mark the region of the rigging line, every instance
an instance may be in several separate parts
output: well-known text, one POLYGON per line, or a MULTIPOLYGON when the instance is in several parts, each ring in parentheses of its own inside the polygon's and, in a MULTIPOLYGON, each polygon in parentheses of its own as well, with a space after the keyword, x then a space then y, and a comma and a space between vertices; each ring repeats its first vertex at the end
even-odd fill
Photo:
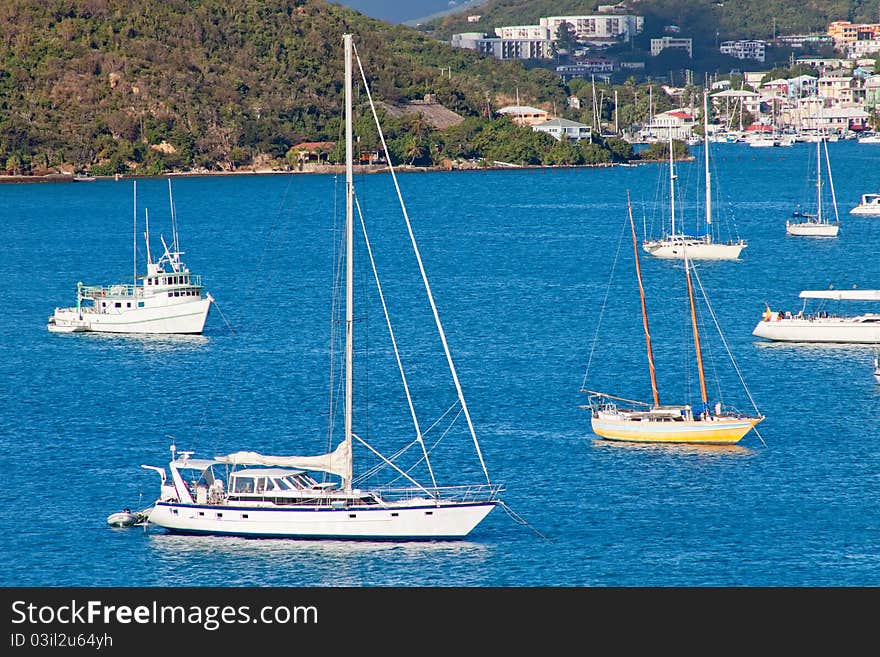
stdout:
POLYGON ((212 295, 208 294, 207 296, 210 300, 210 301, 217 309, 226 324, 232 333, 236 333, 234 328, 223 313, 218 304, 212 295))
POLYGON ((487 483, 492 484, 468 409, 442 325, 415 237, 412 228, 407 209, 402 196, 383 131, 381 127, 367 80, 355 47, 358 66, 383 149, 398 198, 427 296, 444 350, 452 378, 469 428, 473 443, 487 483))
POLYGON ((581 389, 585 388, 598 340, 599 333, 610 294, 611 287, 614 277, 622 245, 626 227, 625 221, 621 227, 621 231, 619 237, 615 254, 612 264, 608 282, 600 311, 596 328, 590 351, 586 368, 582 382, 581 389))
MULTIPOLYGON (((365 471, 355 479, 356 482, 360 482, 373 476, 386 467, 385 463, 378 463, 365 471)), ((417 444, 417 441, 413 440, 393 454, 387 459, 390 461, 395 461, 408 451, 413 445, 417 444)))
POLYGON ((840 223, 833 181, 829 157, 828 150, 827 141, 824 141, 824 148, 826 164, 826 168, 828 175, 832 201, 835 217, 835 223, 840 223))
MULTIPOLYGON (((432 453, 440 443, 448 434, 461 414, 461 409, 458 413, 449 424, 449 425, 440 436, 427 450, 428 454, 432 453)), ((389 458, 390 461, 395 461, 407 451, 417 441, 413 441, 408 445, 400 450, 389 458)), ((407 472, 411 472, 423 462, 427 457, 421 457, 407 468, 407 472)), ((371 474, 378 473, 384 465, 378 464, 371 470, 371 474)), ((389 485, 396 481, 400 477, 390 480, 389 485)))
POLYGON ((527 527, 536 533, 537 535, 546 540, 552 540, 535 528, 511 508, 502 500, 497 500, 498 504, 512 520, 516 523, 527 527))
POLYGON ((417 481, 411 477, 393 462, 389 460, 383 455, 352 431, 352 436, 358 440, 361 444, 372 452, 390 466, 401 474, 415 486, 429 496, 434 497, 434 494, 429 491, 417 481))
POLYGON ((756 413, 761 414, 754 399, 751 394, 745 381, 741 371, 730 349, 727 341, 721 329, 716 315, 712 306, 707 297, 698 273, 694 270, 695 276, 694 276, 716 328, 722 343, 746 393, 756 413))
POLYGON ((354 202, 357 210, 367 252, 387 326, 397 365, 400 373, 405 394, 416 434, 416 438, 422 447, 424 457, 431 479, 433 487, 437 488, 436 478, 428 456, 428 452, 424 444, 421 428, 417 416, 403 365, 394 333, 382 287, 379 277, 365 223, 358 198, 354 196, 354 202))
MULTIPOLYGON (((427 451, 428 454, 431 454, 448 434, 454 425, 457 419, 461 414, 460 409, 459 412, 449 425, 444 431, 430 447, 427 451)), ((427 455, 423 458, 421 458, 412 464, 407 470, 407 472, 412 472, 423 460, 427 461, 427 455)))
POLYGON ((343 390, 344 381, 341 377, 336 386, 340 389, 334 395, 334 382, 336 378, 336 367, 337 353, 336 346, 340 340, 337 319, 340 315, 340 294, 341 284, 344 268, 344 247, 339 243, 344 241, 344 230, 338 230, 339 210, 339 175, 333 176, 334 190, 333 229, 330 234, 331 246, 331 263, 335 253, 335 265, 332 269, 330 288, 332 290, 331 299, 329 337, 328 426, 327 431, 327 452, 332 451, 332 442, 335 429, 337 400, 343 398, 343 390))

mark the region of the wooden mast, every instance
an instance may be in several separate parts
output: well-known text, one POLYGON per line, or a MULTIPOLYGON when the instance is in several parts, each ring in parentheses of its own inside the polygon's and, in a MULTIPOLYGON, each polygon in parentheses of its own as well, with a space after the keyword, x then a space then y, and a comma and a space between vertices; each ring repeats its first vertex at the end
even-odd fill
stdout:
POLYGON ((641 275, 637 241, 634 225, 630 195, 627 190, 627 204, 629 216, 635 260, 635 264, 638 282, 644 331, 645 331, 646 344, 653 399, 655 407, 660 405, 650 334, 644 292, 641 275))
POLYGON ((686 251, 686 246, 684 246, 684 260, 688 293, 694 340, 701 392, 701 399, 704 405, 707 403, 708 399, 698 330, 695 307, 693 288, 690 272, 690 266, 686 251))

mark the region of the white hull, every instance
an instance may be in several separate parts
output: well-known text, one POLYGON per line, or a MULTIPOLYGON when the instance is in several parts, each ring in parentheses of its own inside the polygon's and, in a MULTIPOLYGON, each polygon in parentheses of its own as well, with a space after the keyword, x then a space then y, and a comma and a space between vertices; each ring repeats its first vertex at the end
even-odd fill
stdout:
POLYGON ((76 308, 57 308, 46 328, 52 332, 95 332, 129 334, 201 334, 210 308, 211 300, 207 298, 199 298, 194 300, 156 307, 150 307, 98 312, 91 308, 83 308, 78 314, 76 308))
POLYGON ((686 247, 688 260, 733 260, 739 258, 741 251, 746 245, 742 242, 730 244, 707 242, 696 240, 684 243, 680 241, 660 240, 662 241, 646 242, 643 246, 643 250, 654 257, 672 259, 683 259, 686 247))
POLYGON ((753 336, 775 341, 798 342, 880 344, 880 315, 862 315, 855 317, 825 317, 780 319, 759 322, 753 331, 753 336))
POLYGON ((148 518, 149 523, 177 533, 314 539, 325 538, 371 540, 392 539, 460 539, 465 537, 497 506, 496 502, 434 504, 428 499, 419 504, 406 503, 333 509, 295 508, 257 508, 245 505, 194 505, 160 502, 156 504, 148 518))
POLYGON ((786 230, 787 234, 794 236, 825 237, 837 237, 839 230, 839 225, 833 224, 814 222, 794 222, 788 221, 786 224, 786 230))
POLYGON ((874 205, 865 206, 859 205, 850 210, 850 214, 856 215, 867 216, 880 216, 880 204, 872 204, 874 205))

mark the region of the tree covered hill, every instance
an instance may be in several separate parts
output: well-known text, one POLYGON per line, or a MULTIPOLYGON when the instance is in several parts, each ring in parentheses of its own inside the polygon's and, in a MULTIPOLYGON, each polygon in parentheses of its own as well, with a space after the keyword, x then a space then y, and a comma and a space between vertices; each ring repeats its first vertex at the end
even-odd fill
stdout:
POLYGON ((10 0, 0 3, 0 167, 15 173, 48 172, 64 166, 107 174, 118 172, 162 173, 169 170, 224 169, 285 158, 292 145, 305 141, 339 140, 342 109, 342 33, 352 32, 376 99, 393 104, 434 94, 440 103, 466 117, 474 117, 518 95, 529 103, 565 106, 565 90, 556 74, 541 69, 526 71, 520 63, 501 62, 446 45, 413 29, 370 19, 346 8, 320 0, 10 0))

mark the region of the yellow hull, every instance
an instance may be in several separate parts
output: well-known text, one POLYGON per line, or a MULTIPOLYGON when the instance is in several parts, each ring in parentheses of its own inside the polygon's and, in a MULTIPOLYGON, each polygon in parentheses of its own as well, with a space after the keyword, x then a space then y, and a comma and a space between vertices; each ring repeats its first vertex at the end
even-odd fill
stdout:
POLYGON ((714 444, 733 444, 738 442, 756 425, 764 418, 745 418, 692 421, 636 421, 624 419, 598 419, 594 417, 592 421, 592 430, 599 436, 606 439, 633 442, 659 443, 714 444))

